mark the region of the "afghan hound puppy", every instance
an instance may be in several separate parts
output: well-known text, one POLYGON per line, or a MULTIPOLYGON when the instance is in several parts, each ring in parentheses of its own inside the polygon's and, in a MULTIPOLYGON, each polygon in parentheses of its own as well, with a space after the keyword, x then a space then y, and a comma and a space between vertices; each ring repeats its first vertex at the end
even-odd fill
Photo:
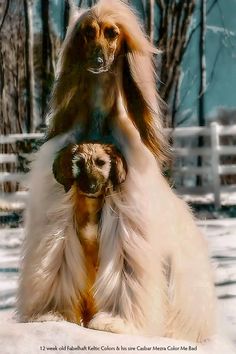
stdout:
MULTIPOLYGON (((67 306, 66 309, 60 308, 61 303, 56 304, 50 309, 61 314, 65 319, 74 321, 76 315, 76 322, 82 323, 86 327, 96 312, 96 305, 93 293, 97 290, 94 285, 99 264, 98 254, 99 246, 99 224, 105 196, 116 191, 117 187, 125 180, 126 174, 126 164, 123 158, 114 146, 110 145, 93 144, 89 144, 71 144, 60 151, 57 156, 53 164, 53 170, 54 176, 59 183, 62 184, 67 192, 72 188, 70 193, 71 203, 73 204, 74 226, 82 252, 81 267, 85 270, 84 279, 84 285, 81 281, 80 287, 77 290, 80 294, 77 299, 76 306, 67 306)), ((52 294, 51 302, 55 301, 57 294, 52 294)), ((42 307, 39 313, 43 314, 46 309, 42 307)), ((62 262, 67 261, 63 258, 62 262)))
POLYGON ((18 311, 21 318, 28 321, 42 309, 54 313, 59 306, 62 314, 71 321, 79 322, 75 310, 82 292, 85 274, 82 249, 74 227, 74 213, 70 194, 54 178, 53 165, 59 151, 66 146, 74 134, 76 139, 112 140, 117 144, 127 164, 127 176, 116 193, 111 193, 105 198, 100 221, 98 258, 99 265, 93 290, 96 312, 86 325, 90 328, 118 333, 136 333, 163 336, 194 341, 203 341, 215 333, 215 294, 212 273, 206 243, 195 223, 193 216, 184 202, 176 196, 162 175, 161 165, 168 151, 160 121, 159 104, 156 92, 152 56, 154 49, 145 36, 133 11, 123 2, 116 0, 102 0, 95 6, 81 15, 77 14, 71 22, 59 61, 58 73, 52 98, 48 141, 43 145, 33 166, 30 179, 30 195, 26 218, 26 234, 23 264, 18 301, 18 311))

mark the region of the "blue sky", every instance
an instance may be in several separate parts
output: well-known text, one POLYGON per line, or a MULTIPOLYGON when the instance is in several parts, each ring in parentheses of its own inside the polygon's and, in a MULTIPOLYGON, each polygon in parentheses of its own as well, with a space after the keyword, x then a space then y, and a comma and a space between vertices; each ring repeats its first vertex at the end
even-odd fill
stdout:
MULTIPOLYGON (((205 95, 206 115, 206 119, 212 119, 220 108, 232 109, 236 109, 236 0, 218 0, 218 4, 216 4, 207 18, 206 53, 207 81, 207 90, 205 95)), ((197 112, 197 104, 199 81, 200 74, 199 69, 199 58, 198 51, 199 31, 196 31, 193 37, 184 59, 183 67, 184 75, 181 87, 182 102, 179 114, 179 121, 182 120, 185 113, 189 112, 191 116, 191 121, 185 124, 196 122, 197 112)), ((192 24, 193 28, 197 22, 196 17, 192 24)), ((213 1, 208 1, 208 5, 212 2, 213 1)), ((195 16, 198 17, 198 10, 195 16)))

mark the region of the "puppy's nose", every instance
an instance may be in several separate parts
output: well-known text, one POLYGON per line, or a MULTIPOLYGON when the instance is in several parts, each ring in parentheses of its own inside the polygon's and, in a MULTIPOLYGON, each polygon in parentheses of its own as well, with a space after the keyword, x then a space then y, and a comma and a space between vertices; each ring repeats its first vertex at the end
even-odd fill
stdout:
POLYGON ((96 193, 98 188, 97 184, 94 182, 90 182, 88 186, 88 192, 92 194, 96 193))

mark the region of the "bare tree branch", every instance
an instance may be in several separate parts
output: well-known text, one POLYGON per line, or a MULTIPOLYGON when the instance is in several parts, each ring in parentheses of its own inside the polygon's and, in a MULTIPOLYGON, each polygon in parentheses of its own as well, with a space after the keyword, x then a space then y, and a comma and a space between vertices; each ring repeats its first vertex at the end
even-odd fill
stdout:
MULTIPOLYGON (((192 30, 190 34, 186 43, 186 48, 188 47, 189 43, 190 43, 192 38, 194 34, 200 26, 200 21, 192 30)), ((209 15, 216 4, 217 4, 218 0, 213 0, 212 4, 211 5, 208 9, 206 13, 208 15, 209 15)))
POLYGON ((156 0, 156 2, 159 7, 161 11, 164 11, 165 7, 165 3, 164 0, 156 0))
POLYGON ((72 7, 76 7, 76 5, 74 1, 75 0, 66 0, 67 4, 68 2, 69 7, 74 8, 72 7))
POLYGON ((155 42, 154 41, 154 24, 155 26, 154 19, 155 21, 154 4, 155 6, 154 0, 148 0, 148 15, 147 32, 148 32, 151 43, 155 42))
POLYGON ((218 61, 220 54, 221 54, 222 46, 220 45, 217 51, 213 65, 211 72, 209 77, 208 86, 210 85, 213 79, 215 71, 216 65, 218 61))
POLYGON ((64 19, 63 28, 63 39, 65 38, 66 34, 69 21, 70 11, 71 6, 69 2, 70 1, 65 1, 64 6, 64 12, 63 21, 64 19))
MULTIPOLYGON (((200 7, 200 23, 199 44, 199 48, 200 76, 199 94, 198 105, 198 120, 199 126, 205 126, 205 103, 206 81, 206 55, 205 51, 206 31, 206 0, 201 0, 200 7)), ((204 144, 204 137, 199 135, 198 142, 198 147, 202 147, 204 144)), ((202 166, 202 156, 197 156, 197 165, 198 167, 202 166)), ((197 185, 202 185, 202 176, 198 175, 196 179, 197 185)))
POLYGON ((9 8, 10 2, 10 0, 7 0, 5 9, 2 20, 0 26, 0 31, 1 31, 5 21, 9 8))
POLYGON ((172 89, 175 85, 175 83, 178 78, 178 67, 182 60, 186 47, 186 43, 188 31, 195 5, 195 0, 192 0, 184 3, 176 1, 166 2, 164 12, 162 15, 162 22, 159 31, 159 46, 163 51, 162 61, 161 80, 165 84, 160 87, 161 96, 166 102, 169 99, 172 89))
POLYGON ((42 29, 42 83, 41 104, 42 122, 46 121, 45 120, 45 114, 47 110, 47 103, 50 91, 50 87, 54 77, 54 68, 52 58, 52 42, 50 26, 49 9, 49 0, 41 0, 41 7, 42 29))
POLYGON ((31 0, 24 0, 24 7, 25 29, 26 32, 25 37, 25 56, 26 78, 26 88, 27 100, 26 104, 27 108, 26 117, 26 128, 27 132, 33 132, 35 128, 35 122, 34 97, 34 75, 33 52, 33 34, 32 15, 31 0))

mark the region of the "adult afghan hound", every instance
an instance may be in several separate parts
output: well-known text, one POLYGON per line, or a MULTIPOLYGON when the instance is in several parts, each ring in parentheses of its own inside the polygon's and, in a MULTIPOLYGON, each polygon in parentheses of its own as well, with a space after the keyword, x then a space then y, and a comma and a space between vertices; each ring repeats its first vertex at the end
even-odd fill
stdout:
POLYGON ((80 323, 79 310, 79 299, 85 287, 84 281, 85 275, 84 254, 77 236, 73 216, 73 207, 70 196, 54 178, 52 168, 57 152, 75 136, 75 140, 111 140, 119 145, 128 167, 126 179, 117 192, 108 194, 103 205, 99 235, 99 265, 92 291, 97 311, 87 325, 90 328, 120 333, 142 333, 203 342, 215 332, 215 296, 212 275, 206 243, 199 231, 187 206, 172 191, 161 172, 161 164, 166 158, 168 150, 160 120, 159 103, 156 88, 152 57, 155 50, 145 36, 135 14, 129 6, 119 0, 101 0, 97 5, 81 14, 75 8, 59 60, 57 78, 53 92, 49 123, 48 140, 41 149, 32 169, 30 183, 30 197, 26 221, 26 234, 18 303, 18 311, 21 319, 28 321, 38 318, 47 318, 48 313, 59 314, 69 321, 80 323))

